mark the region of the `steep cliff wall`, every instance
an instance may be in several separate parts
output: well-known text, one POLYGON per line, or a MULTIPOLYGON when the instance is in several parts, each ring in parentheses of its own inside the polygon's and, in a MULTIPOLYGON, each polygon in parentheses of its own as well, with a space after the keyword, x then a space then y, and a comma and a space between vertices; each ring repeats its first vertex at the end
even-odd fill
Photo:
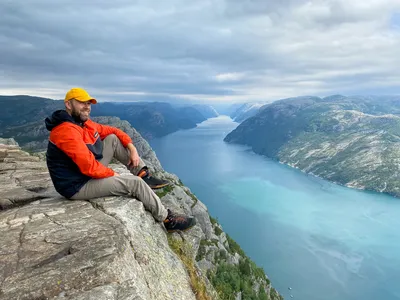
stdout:
MULTIPOLYGON (((155 221, 151 214, 144 210, 142 203, 130 197, 108 197, 85 201, 71 201, 63 198, 55 192, 42 155, 32 156, 21 150, 14 140, 0 140, 0 180, 2 187, 0 194, 0 276, 0 299, 175 299, 227 299, 231 297, 242 299, 279 299, 278 295, 261 269, 248 259, 238 245, 223 232, 221 226, 209 216, 207 209, 175 175, 166 173, 148 144, 126 121, 105 117, 97 121, 122 128, 132 137, 140 155, 157 175, 168 179, 173 183, 171 187, 158 192, 164 205, 176 211, 193 215, 198 219, 198 225, 184 233, 167 234, 162 224, 155 221), (238 287, 228 281, 226 285, 221 285, 221 275, 238 272, 241 282, 238 287)), ((119 163, 110 166, 121 174, 128 174, 126 168, 119 163)))

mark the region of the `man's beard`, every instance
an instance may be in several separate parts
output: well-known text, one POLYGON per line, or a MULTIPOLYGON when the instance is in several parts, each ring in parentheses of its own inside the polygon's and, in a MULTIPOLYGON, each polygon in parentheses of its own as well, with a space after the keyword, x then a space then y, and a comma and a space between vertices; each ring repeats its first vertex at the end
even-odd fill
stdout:
POLYGON ((71 115, 76 122, 78 123, 82 123, 86 122, 89 118, 89 114, 87 115, 82 114, 87 111, 80 111, 74 109, 76 108, 73 108, 71 114, 71 115))

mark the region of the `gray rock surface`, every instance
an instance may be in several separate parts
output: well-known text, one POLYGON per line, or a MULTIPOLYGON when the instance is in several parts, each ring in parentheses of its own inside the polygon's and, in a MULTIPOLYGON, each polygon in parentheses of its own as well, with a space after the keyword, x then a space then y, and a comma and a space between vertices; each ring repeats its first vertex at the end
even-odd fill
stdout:
POLYGON ((12 138, 7 139, 3 138, 0 138, 0 144, 7 145, 13 145, 18 146, 17 142, 12 138))
MULTIPOLYGON (((2 174, 1 178, 4 189, 0 197, 2 201, 11 204, 2 208, 11 208, 0 212, 0 233, 2 240, 0 247, 0 299, 86 299, 90 298, 105 299, 195 299, 186 270, 182 262, 169 247, 165 229, 143 207, 142 203, 135 199, 123 197, 113 197, 98 199, 91 201, 71 201, 57 195, 44 195, 43 191, 51 190, 51 186, 44 162, 17 149, 3 146, 3 150, 10 151, 14 160, 0 163, 2 174), (25 161, 25 157, 32 157, 33 161, 25 161)), ((193 244, 198 243, 203 234, 199 227, 183 235, 193 244)))
POLYGON ((2 188, 0 191, 0 209, 5 209, 15 206, 19 206, 32 201, 45 198, 50 195, 57 196, 52 183, 45 164, 39 161, 39 157, 31 156, 27 153, 23 151, 11 141, 7 144, 0 144, 0 181, 2 188))

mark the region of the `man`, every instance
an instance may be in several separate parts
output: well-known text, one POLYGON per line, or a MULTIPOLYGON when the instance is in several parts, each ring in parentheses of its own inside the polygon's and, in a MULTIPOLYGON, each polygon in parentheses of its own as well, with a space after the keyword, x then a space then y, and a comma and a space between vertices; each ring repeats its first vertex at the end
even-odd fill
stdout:
POLYGON ((169 232, 177 230, 185 230, 197 224, 194 218, 175 214, 165 208, 158 197, 152 189, 165 187, 169 183, 156 178, 150 175, 149 171, 140 157, 130 137, 122 131, 114 127, 102 125, 90 120, 91 105, 96 104, 97 100, 93 98, 84 90, 80 88, 73 88, 66 94, 64 102, 66 110, 58 110, 45 120, 46 127, 50 132, 48 147, 46 155, 47 164, 52 181, 58 193, 69 199, 78 200, 85 200, 100 197, 130 195, 142 202, 146 210, 150 211, 156 220, 163 221, 164 225, 169 232), (127 167, 134 176, 122 176, 107 167, 113 157, 114 157, 127 167))

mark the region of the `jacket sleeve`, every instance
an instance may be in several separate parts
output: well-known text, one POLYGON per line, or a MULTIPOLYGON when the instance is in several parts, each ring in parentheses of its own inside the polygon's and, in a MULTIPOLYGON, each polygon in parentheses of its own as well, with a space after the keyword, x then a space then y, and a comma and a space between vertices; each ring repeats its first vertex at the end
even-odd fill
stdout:
POLYGON ((105 137, 106 137, 111 134, 115 134, 116 135, 123 145, 125 148, 130 143, 132 143, 132 139, 130 138, 128 134, 127 134, 121 130, 115 127, 104 125, 97 123, 93 122, 96 126, 96 127, 102 141, 105 137))
POLYGON ((73 160, 83 174, 96 179, 110 177, 114 175, 114 171, 111 169, 105 166, 96 160, 93 154, 88 148, 83 140, 82 133, 76 128, 67 123, 62 125, 61 125, 51 131, 50 136, 50 141, 54 144, 68 156, 73 160))

